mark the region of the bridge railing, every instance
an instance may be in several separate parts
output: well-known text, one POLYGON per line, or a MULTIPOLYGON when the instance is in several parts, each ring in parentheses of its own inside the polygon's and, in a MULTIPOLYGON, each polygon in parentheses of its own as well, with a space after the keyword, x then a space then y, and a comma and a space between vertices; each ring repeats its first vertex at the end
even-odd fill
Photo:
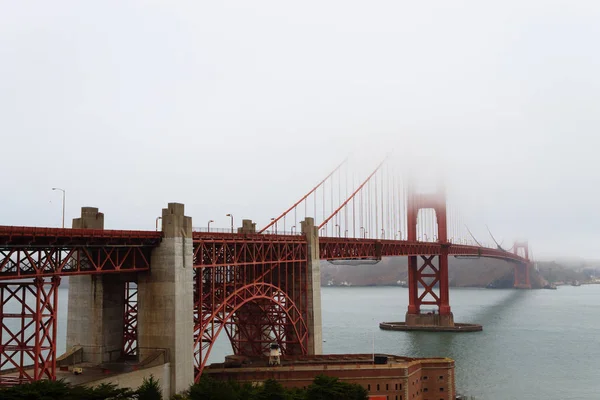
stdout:
MULTIPOLYGON (((212 228, 208 229, 208 227, 192 227, 192 232, 213 233, 232 233, 231 228, 212 228)), ((286 231, 271 229, 262 232, 263 235, 285 235, 289 236, 294 235, 302 235, 302 232, 296 230, 290 231, 286 231)), ((237 228, 234 228, 233 233, 238 233, 237 228)))

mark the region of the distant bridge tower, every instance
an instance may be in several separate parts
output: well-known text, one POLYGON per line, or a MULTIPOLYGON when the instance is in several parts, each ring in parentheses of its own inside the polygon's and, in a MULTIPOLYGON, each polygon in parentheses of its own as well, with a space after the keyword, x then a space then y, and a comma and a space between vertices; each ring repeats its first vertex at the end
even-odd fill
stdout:
MULTIPOLYGON (((531 289, 530 277, 529 270, 532 262, 529 262, 524 264, 520 263, 516 263, 514 267, 514 287, 521 289, 531 289)), ((516 242, 513 249, 514 254, 518 255, 528 260, 529 260, 529 247, 528 242, 516 242)))
POLYGON ((417 230, 419 210, 430 209, 434 210, 437 223, 437 237, 441 250, 438 256, 432 254, 412 255, 408 257, 408 271, 409 303, 406 315, 406 325, 431 325, 449 327, 455 326, 449 302, 448 257, 449 243, 447 237, 447 221, 446 198, 444 187, 440 186, 435 193, 416 193, 413 185, 408 187, 407 206, 407 225, 408 241, 417 242, 417 230), (433 306, 433 311, 424 312, 423 306, 433 306))

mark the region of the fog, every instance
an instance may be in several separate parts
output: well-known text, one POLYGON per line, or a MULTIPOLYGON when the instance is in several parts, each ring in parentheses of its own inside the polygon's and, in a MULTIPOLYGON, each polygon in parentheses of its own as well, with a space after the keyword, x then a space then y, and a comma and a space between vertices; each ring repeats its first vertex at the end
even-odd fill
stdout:
POLYGON ((198 226, 213 218, 216 226, 228 227, 227 213, 265 223, 297 200, 348 155, 359 158, 363 177, 389 152, 415 174, 430 170, 444 175, 454 204, 460 204, 474 231, 485 232, 486 223, 499 239, 528 239, 538 257, 572 256, 595 259, 600 235, 598 137, 600 122, 600 53, 596 50, 600 31, 600 3, 593 1, 425 1, 306 1, 294 4, 278 1, 105 1, 99 2, 65 1, 39 2, 0 0, 0 138, 1 168, 0 225, 60 226, 62 197, 52 187, 67 189, 67 221, 78 215, 80 206, 97 206, 106 214, 106 229, 154 229, 155 219, 168 202, 182 202, 198 226))

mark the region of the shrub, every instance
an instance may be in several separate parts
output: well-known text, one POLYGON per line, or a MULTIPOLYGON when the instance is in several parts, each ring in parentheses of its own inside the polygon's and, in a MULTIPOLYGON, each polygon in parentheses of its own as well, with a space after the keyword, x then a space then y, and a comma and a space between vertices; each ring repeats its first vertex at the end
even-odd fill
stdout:
POLYGON ((153 377, 151 374, 148 379, 144 378, 141 386, 136 391, 139 400, 162 400, 162 390, 158 380, 153 377))

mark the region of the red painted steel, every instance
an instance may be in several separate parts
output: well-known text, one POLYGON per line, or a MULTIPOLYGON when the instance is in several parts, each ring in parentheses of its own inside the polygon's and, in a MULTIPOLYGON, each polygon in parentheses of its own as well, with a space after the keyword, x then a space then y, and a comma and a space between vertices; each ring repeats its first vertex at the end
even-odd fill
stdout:
POLYGON ((0 385, 11 385, 43 379, 55 380, 56 374, 56 344, 58 293, 60 277, 55 276, 50 279, 36 278, 31 282, 7 283, 0 283, 0 301, 2 305, 0 316, 0 369, 5 372, 0 378, 0 385))
POLYGON ((70 229, 0 226, 0 280, 23 278, 35 276, 40 277, 124 272, 148 270, 150 251, 161 241, 162 233, 151 231, 133 231, 70 229))
POLYGON ((0 245, 13 244, 11 245, 26 244, 31 244, 32 240, 35 244, 56 243, 60 242, 64 243, 81 244, 82 242, 86 244, 105 244, 110 240, 118 240, 118 244, 137 244, 148 243, 155 244, 161 240, 163 232, 149 231, 113 230, 77 229, 65 228, 29 227, 6 226, 0 226, 0 245))
POLYGON ((307 259, 307 245, 305 237, 249 234, 219 235, 194 233, 195 303, 195 357, 196 379, 200 376, 217 337, 224 330, 229 338, 235 354, 250 355, 266 354, 270 344, 275 342, 279 344, 283 354, 306 354, 308 349, 308 298, 306 277, 307 259))
MULTIPOLYGON (((514 288, 521 288, 530 289, 531 287, 529 271, 531 262, 524 263, 515 265, 514 274, 514 288)), ((527 242, 516 242, 513 247, 514 254, 518 256, 521 255, 526 259, 529 260, 529 247, 527 242)))
POLYGON ((136 282, 125 282, 124 325, 123 351, 122 352, 123 356, 136 356, 138 344, 137 337, 137 325, 138 307, 137 298, 138 290, 136 282))

